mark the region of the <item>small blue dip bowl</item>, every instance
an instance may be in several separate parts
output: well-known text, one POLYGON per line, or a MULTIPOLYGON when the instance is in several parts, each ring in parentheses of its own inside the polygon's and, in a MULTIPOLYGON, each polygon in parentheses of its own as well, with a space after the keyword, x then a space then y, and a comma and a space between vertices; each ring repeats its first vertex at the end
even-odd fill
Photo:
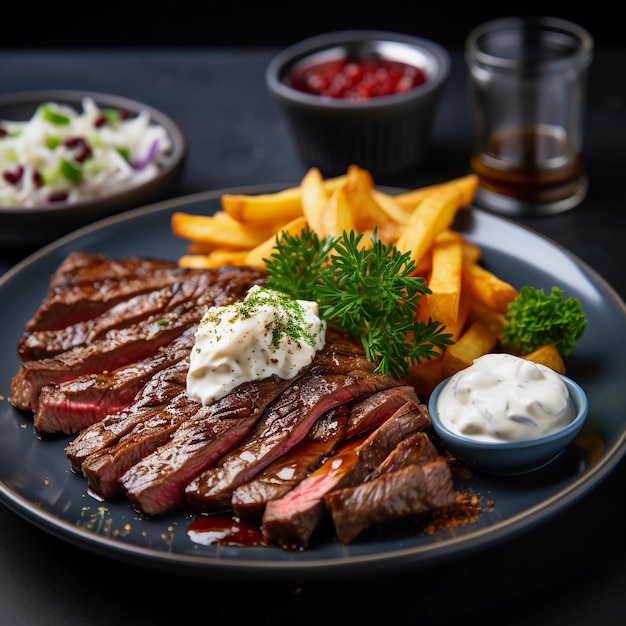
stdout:
POLYGON ((567 387, 577 414, 571 422, 559 430, 549 434, 535 438, 516 441, 483 441, 451 431, 441 420, 439 411, 437 407, 440 394, 451 378, 445 379, 434 389, 429 399, 428 406, 433 429, 444 447, 457 458, 475 470, 494 475, 511 475, 527 473, 541 468, 553 461, 576 437, 584 424, 588 411, 588 399, 583 389, 575 382, 566 376, 560 375, 567 387))

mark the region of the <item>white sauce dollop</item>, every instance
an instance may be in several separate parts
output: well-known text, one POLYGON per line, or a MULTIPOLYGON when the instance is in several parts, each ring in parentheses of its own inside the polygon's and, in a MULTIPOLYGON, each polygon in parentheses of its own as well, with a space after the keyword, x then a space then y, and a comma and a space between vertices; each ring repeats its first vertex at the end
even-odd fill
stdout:
POLYGON ((576 411, 565 384, 556 372, 545 366, 510 354, 488 354, 474 360, 473 365, 456 373, 442 390, 437 402, 437 409, 441 420, 451 431, 483 441, 517 441, 536 438, 558 430, 572 421, 576 411))
POLYGON ((317 351, 325 346, 326 323, 318 316, 318 306, 316 302, 293 299, 283 293, 256 285, 249 290, 245 300, 227 306, 210 308, 201 321, 196 332, 196 342, 190 356, 190 364, 187 380, 187 392, 190 397, 207 405, 225 395, 243 382, 257 380, 276 375, 283 379, 289 379, 312 362, 317 351))

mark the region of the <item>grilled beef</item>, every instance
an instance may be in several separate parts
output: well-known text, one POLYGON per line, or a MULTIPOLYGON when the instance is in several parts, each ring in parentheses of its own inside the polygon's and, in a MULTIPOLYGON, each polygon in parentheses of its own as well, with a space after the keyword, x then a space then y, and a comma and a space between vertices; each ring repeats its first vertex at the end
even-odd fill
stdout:
POLYGON ((158 515, 185 505, 185 486, 196 476, 206 469, 248 434, 268 406, 292 382, 274 376, 263 380, 244 383, 211 405, 201 407, 192 418, 187 420, 176 430, 168 441, 134 465, 120 477, 120 483, 134 508, 148 515, 158 515))
POLYGON ((185 390, 175 397, 166 405, 140 421, 111 445, 103 448, 89 455, 81 464, 81 471, 87 479, 89 488, 106 500, 124 494, 119 479, 126 471, 160 446, 166 443, 174 431, 185 421, 193 417, 201 407, 200 403, 190 400, 185 390))
MULTIPOLYGON (((189 360, 185 358, 155 374, 139 393, 132 404, 122 409, 107 415, 101 420, 84 429, 66 446, 66 455, 73 471, 80 472, 83 463, 88 456, 115 443, 138 424, 152 417, 165 408, 169 402, 186 392, 186 380, 189 360)), ((183 409, 178 407, 179 412, 183 409)))
POLYGON ((64 261, 53 276, 47 294, 34 315, 25 325, 26 331, 49 330, 63 327, 93 318, 118 303, 138 294, 161 288, 181 280, 189 271, 180 268, 173 262, 134 258, 117 260, 101 255, 85 253, 71 253, 64 261))
POLYGON ((343 436, 350 411, 346 404, 329 411, 314 423, 304 440, 273 461, 251 480, 237 487, 232 494, 231 506, 235 514, 242 520, 260 520, 267 502, 282 496, 318 467, 333 452, 343 436))
POLYGON ((350 543, 365 529, 379 523, 402 518, 452 504, 456 498, 450 469, 445 458, 439 457, 424 464, 409 464, 395 471, 384 473, 378 477, 349 488, 335 490, 325 494, 324 501, 331 514, 336 534, 340 541, 345 544, 350 543))
POLYGON ((331 331, 325 346, 316 356, 313 362, 296 377, 286 381, 277 377, 242 384, 232 392, 209 407, 204 407, 181 425, 168 442, 147 456, 125 473, 120 480, 130 501, 136 509, 150 515, 157 515, 185 504, 184 489, 191 480, 208 468, 246 436, 265 410, 289 385, 293 385, 306 373, 335 371, 340 373, 359 368, 370 371, 374 368, 373 364, 365 359, 361 345, 331 331), (220 423, 225 420, 233 423, 220 423))
POLYGON ((53 356, 79 346, 85 345, 103 337, 112 329, 126 327, 141 321, 151 316, 161 314, 166 308, 172 297, 172 293, 181 283, 176 283, 162 289, 141 294, 121 302, 94 318, 67 326, 61 329, 36 331, 23 335, 18 345, 18 354, 21 360, 39 359, 53 356))
POLYGON ((134 258, 116 260, 93 253, 70 253, 52 277, 47 294, 19 341, 20 368, 12 380, 9 401, 20 409, 33 410, 36 434, 78 433, 65 449, 71 470, 84 476, 91 491, 106 499, 125 495, 135 510, 151 517, 185 506, 201 513, 227 508, 246 519, 260 519, 267 542, 286 548, 304 549, 324 517, 335 520, 337 535, 344 542, 352 541, 364 528, 395 516, 397 510, 413 514, 449 500, 451 482, 440 457, 434 460, 424 437, 411 437, 429 427, 428 413, 410 386, 374 373, 375 365, 367 360, 361 344, 329 329, 325 346, 310 365, 289 381, 275 377, 245 383, 207 407, 189 398, 185 386, 195 329, 206 308, 241 300, 253 284, 262 284, 266 278, 260 269, 227 267, 213 270, 186 270, 169 261, 134 258), (418 491, 409 489, 414 480, 418 491))
POLYGON ((315 423, 302 442, 278 458, 251 480, 234 489, 230 505, 241 519, 260 519, 268 501, 281 497, 323 463, 341 442, 351 438, 362 436, 388 419, 399 408, 409 401, 418 402, 413 387, 401 386, 382 390, 354 403, 350 406, 344 405, 327 413, 315 423))
POLYGON ((74 434, 101 420, 106 416, 120 411, 130 405, 142 389, 158 372, 183 360, 180 369, 185 375, 188 367, 187 359, 195 341, 194 326, 175 339, 171 343, 161 347, 155 355, 112 371, 80 376, 75 379, 57 384, 46 385, 42 388, 34 418, 35 431, 40 435, 61 432, 68 434, 74 434))
POLYGON ((224 457, 215 465, 191 481, 186 488, 187 500, 194 510, 201 512, 209 512, 229 507, 233 490, 254 476, 270 463, 302 440, 318 418, 330 409, 397 384, 394 380, 368 372, 357 371, 344 375, 320 375, 312 374, 304 376, 295 384, 287 388, 269 409, 247 439, 224 457))
POLYGON ((36 410, 41 389, 46 385, 71 380, 79 376, 115 369, 153 355, 160 347, 169 343, 187 329, 197 324, 209 306, 220 306, 243 298, 250 286, 261 280, 261 273, 254 269, 234 271, 238 268, 221 268, 221 270, 188 273, 187 278, 175 292, 164 314, 153 315, 128 327, 113 328, 102 338, 48 358, 23 362, 12 381, 9 400, 16 407, 25 410, 36 410))
POLYGON ((357 440, 345 444, 321 466, 282 497, 268 502, 262 518, 262 530, 267 542, 288 549, 302 550, 309 546, 312 535, 327 514, 323 495, 337 488, 356 485, 364 480, 367 475, 375 469, 401 440, 416 431, 425 429, 430 423, 426 407, 420 403, 408 402, 363 440, 357 440))

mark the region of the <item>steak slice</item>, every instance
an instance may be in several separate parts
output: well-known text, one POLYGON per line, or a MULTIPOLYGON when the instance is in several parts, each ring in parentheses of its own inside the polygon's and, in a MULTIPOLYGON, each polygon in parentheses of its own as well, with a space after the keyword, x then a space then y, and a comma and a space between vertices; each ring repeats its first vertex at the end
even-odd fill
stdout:
POLYGON ((352 408, 344 436, 345 441, 360 436, 377 427, 398 409, 410 401, 417 404, 418 400, 414 387, 406 385, 390 388, 371 395, 355 403, 352 408))
POLYGON ((285 495, 267 503, 262 520, 262 532, 267 542, 289 550, 302 550, 308 547, 313 534, 327 513, 323 495, 341 487, 353 486, 363 481, 367 475, 377 467, 397 444, 409 435, 426 427, 430 422, 427 409, 423 404, 409 401, 399 409, 380 426, 363 439, 351 441, 345 444, 316 470, 285 495))
MULTIPOLYGON (((122 278, 105 277, 104 279, 81 282, 73 282, 50 290, 31 319, 25 324, 26 332, 63 328, 69 325, 92 319, 117 304, 139 294, 157 290, 185 279, 190 274, 201 270, 192 270, 173 266, 122 278)), ((103 264, 102 269, 106 271, 119 261, 112 260, 103 264)))
POLYGON ((40 435, 61 432, 68 434, 74 434, 101 420, 107 415, 116 413, 132 404, 138 394, 157 372, 183 361, 185 374, 188 367, 188 358, 195 341, 195 327, 192 327, 170 343, 160 348, 155 355, 112 371, 86 375, 62 383, 47 385, 42 388, 34 418, 34 429, 40 435))
POLYGON ((391 452, 368 478, 370 480, 382 474, 395 471, 411 464, 423 465, 435 459, 439 454, 438 450, 431 441, 425 431, 418 431, 399 442, 391 452))
POLYGON ((111 499, 121 495, 125 492, 119 481, 120 477, 131 467, 160 446, 166 443, 172 434, 185 420, 189 419, 201 408, 201 404, 189 399, 185 390, 164 407, 138 423, 128 432, 118 439, 115 443, 89 455, 81 464, 81 471, 87 479, 89 488, 104 499, 111 499))
POLYGON ((332 408, 398 384, 395 380, 368 372, 355 371, 348 374, 333 374, 327 375, 309 374, 302 377, 298 382, 287 389, 265 414, 246 440, 220 459, 218 463, 192 480, 185 490, 189 504, 196 512, 207 512, 226 509, 230 507, 232 493, 236 487, 251 479, 266 466, 302 440, 319 417, 332 408))
POLYGON ((324 496, 325 503, 332 517, 338 539, 345 544, 350 543, 365 529, 379 523, 414 515, 452 504, 456 498, 450 469, 445 457, 439 457, 422 465, 410 464, 398 470, 382 474, 374 479, 352 487, 331 491, 324 496))
POLYGON ((74 379, 80 376, 98 373, 115 369, 154 355, 160 347, 166 345, 189 328, 199 322, 203 310, 199 307, 178 316, 174 316, 165 326, 155 321, 122 329, 105 338, 78 349, 68 351, 51 358, 23 362, 20 366, 11 383, 9 401, 18 409, 36 411, 41 390, 44 386, 74 379))
POLYGON ((101 338, 110 330, 129 326, 149 317, 160 313, 164 310, 171 299, 173 291, 181 284, 179 282, 164 288, 135 296, 121 302, 94 318, 67 326, 60 329, 34 331, 29 334, 23 334, 18 345, 18 354, 21 360, 25 361, 50 357, 101 338))
POLYGON ((186 379, 188 368, 188 360, 184 359, 157 373, 139 393, 133 404, 121 410, 106 416, 101 420, 82 430, 73 441, 68 444, 65 450, 71 469, 76 472, 80 472, 82 464, 86 458, 97 451, 113 444, 137 425, 155 415, 182 392, 186 390, 186 379))
POLYGON ((115 259, 103 254, 84 251, 72 251, 64 259, 55 272, 51 279, 49 287, 49 295, 59 292, 71 285, 90 284, 112 279, 119 280, 148 275, 163 269, 174 269, 178 267, 177 261, 134 256, 120 259, 115 259))
POLYGON ((196 476, 206 469, 248 434, 268 406, 292 381, 273 376, 262 380, 243 383, 229 394, 209 405, 201 407, 192 418, 182 423, 167 442, 129 468, 119 479, 133 508, 147 515, 155 516, 183 506, 186 502, 184 487, 196 476))
POLYGON ((260 520, 267 502, 282 496, 318 467, 331 454, 342 439, 350 411, 346 404, 329 411, 315 422, 304 440, 271 463, 250 481, 238 486, 232 494, 231 505, 235 515, 244 520, 260 520))

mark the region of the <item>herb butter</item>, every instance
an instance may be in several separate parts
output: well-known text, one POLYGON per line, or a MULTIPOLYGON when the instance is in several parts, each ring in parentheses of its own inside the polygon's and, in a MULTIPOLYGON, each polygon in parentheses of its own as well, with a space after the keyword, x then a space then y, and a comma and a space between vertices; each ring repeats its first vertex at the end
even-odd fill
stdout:
POLYGON ((284 379, 292 378, 304 367, 312 362, 317 351, 325 346, 326 322, 319 318, 317 302, 293 299, 281 292, 256 285, 248 291, 245 300, 221 307, 210 307, 196 329, 195 343, 190 356, 190 365, 187 377, 187 392, 190 397, 207 405, 225 395, 244 382, 262 379, 274 375, 284 379))

